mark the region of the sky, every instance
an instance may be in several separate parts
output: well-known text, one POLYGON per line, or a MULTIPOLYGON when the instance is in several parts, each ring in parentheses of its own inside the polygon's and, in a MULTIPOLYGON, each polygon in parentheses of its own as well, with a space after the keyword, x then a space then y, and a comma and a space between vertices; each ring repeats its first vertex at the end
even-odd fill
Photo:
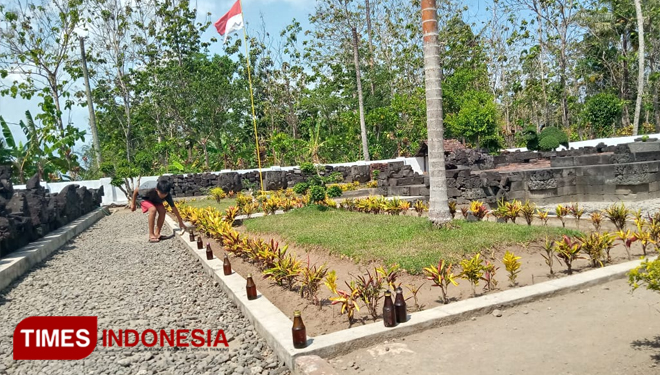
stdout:
MULTIPOLYGON (((309 29, 308 15, 314 11, 316 1, 310 0, 242 0, 243 11, 249 31, 261 28, 261 19, 263 15, 266 31, 275 36, 295 18, 300 23, 303 30, 309 29)), ((14 99, 0 96, 0 114, 7 122, 15 137, 19 140, 25 140, 21 133, 18 122, 25 118, 25 113, 28 109, 34 117, 39 112, 37 100, 14 99)), ((213 23, 232 7, 234 0, 191 0, 191 6, 196 7, 205 20, 207 11, 211 13, 210 19, 213 23)), ((83 107, 75 106, 70 111, 66 111, 62 116, 65 123, 69 122, 88 133, 84 143, 79 141, 74 150, 79 151, 84 144, 91 144, 88 109, 83 107)), ((485 12, 485 2, 477 0, 467 0, 470 9, 465 17, 473 21, 485 12)), ((211 24, 207 31, 202 36, 203 40, 208 40, 212 37, 218 37, 218 42, 210 48, 210 52, 220 54, 224 53, 221 48, 222 38, 211 24)), ((80 89, 84 89, 82 81, 75 85, 80 89)), ((6 85, 12 82, 5 80, 6 85)), ((239 38, 243 31, 239 31, 239 38)))

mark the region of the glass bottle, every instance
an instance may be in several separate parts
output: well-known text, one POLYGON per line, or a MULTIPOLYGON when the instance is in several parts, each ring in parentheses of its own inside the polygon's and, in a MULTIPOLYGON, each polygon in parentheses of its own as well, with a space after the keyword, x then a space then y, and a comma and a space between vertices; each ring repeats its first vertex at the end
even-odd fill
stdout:
POLYGON ((205 248, 203 246, 203 241, 200 235, 199 237, 198 235, 197 240, 197 249, 201 250, 201 249, 205 248))
POLYGON ((191 230, 189 234, 189 240, 190 242, 194 242, 195 240, 195 235, 193 230, 191 230))
POLYGON ((396 319, 394 305, 391 297, 391 293, 388 289, 385 293, 385 297, 383 309, 383 321, 385 327, 394 327, 396 324, 396 319))
POLYGON ((394 304, 395 308, 396 322, 401 323, 406 322, 407 318, 407 312, 405 300, 403 296, 401 287, 396 287, 396 295, 394 304))
POLYGON ((247 283, 246 287, 247 295, 248 300, 253 300, 257 298, 257 293, 256 286, 252 278, 252 274, 248 274, 247 279, 247 283))
POLYGON ((223 267, 224 275, 231 275, 232 271, 231 264, 227 254, 226 252, 224 255, 223 263, 223 267))
POLYGON ((294 313, 294 320, 292 330, 292 335, 294 348, 300 349, 306 347, 307 345, 306 328, 302 320, 300 311, 296 310, 294 313))
POLYGON ((213 251, 212 251, 210 243, 207 243, 206 250, 206 254, 207 260, 212 260, 213 258, 213 251))

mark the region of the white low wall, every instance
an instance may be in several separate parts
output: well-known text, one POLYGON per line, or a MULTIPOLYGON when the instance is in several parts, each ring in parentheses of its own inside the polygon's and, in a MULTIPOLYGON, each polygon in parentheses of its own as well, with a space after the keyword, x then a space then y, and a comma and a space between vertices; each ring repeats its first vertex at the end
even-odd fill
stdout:
MULTIPOLYGON (((632 143, 637 138, 641 137, 642 135, 636 136, 629 136, 609 138, 603 138, 583 141, 569 142, 569 148, 577 149, 583 147, 594 147, 600 143, 603 143, 608 146, 628 143, 632 143)), ((527 151, 527 148, 514 148, 506 150, 511 152, 519 150, 522 151, 527 151)), ((650 138, 660 138, 660 133, 653 134, 646 135, 650 138)), ((561 146, 556 149, 556 151, 560 151, 566 149, 564 146, 561 146)))
MULTIPOLYGON (((120 189, 110 184, 111 178, 102 178, 98 180, 73 181, 49 183, 41 182, 42 185, 52 193, 58 193, 66 186, 70 184, 75 184, 89 188, 97 189, 103 186, 104 190, 102 205, 121 205, 129 203, 126 196, 120 189)), ((423 170, 416 158, 410 158, 400 157, 395 159, 391 159, 370 161, 361 161, 349 163, 326 164, 334 167, 345 166, 369 165, 376 163, 403 162, 406 165, 410 165, 415 172, 422 174, 423 170)), ((261 172, 272 171, 290 171, 299 168, 298 166, 289 166, 285 167, 275 166, 263 168, 261 172)), ((216 172, 208 172, 215 174, 234 172, 242 174, 254 171, 258 171, 258 169, 246 169, 242 170, 223 170, 216 172)), ((142 183, 150 181, 157 181, 160 176, 143 176, 140 181, 142 183)), ((14 185, 14 189, 19 190, 25 189, 25 185, 14 185)))

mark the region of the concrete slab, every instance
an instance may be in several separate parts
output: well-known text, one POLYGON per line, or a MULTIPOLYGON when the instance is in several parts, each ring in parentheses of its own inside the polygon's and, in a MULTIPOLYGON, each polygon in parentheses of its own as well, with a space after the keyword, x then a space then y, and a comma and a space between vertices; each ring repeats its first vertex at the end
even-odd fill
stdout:
POLYGON ((8 255, 0 260, 0 290, 5 288, 35 265, 41 262, 71 239, 79 234, 88 228, 105 215, 104 209, 99 208, 48 234, 41 239, 31 243, 24 247, 8 255))
MULTIPOLYGON (((304 373, 305 360, 299 363, 298 357, 317 356, 324 358, 336 357, 390 338, 398 338, 439 326, 447 325, 466 320, 472 317, 489 313, 495 309, 514 306, 559 294, 566 293, 585 287, 624 277, 629 270, 639 265, 641 260, 627 262, 529 286, 507 290, 502 292, 469 299, 410 314, 408 321, 391 328, 386 328, 380 323, 374 323, 315 337, 308 337, 308 347, 303 349, 293 349, 291 331, 292 321, 266 298, 260 295, 257 300, 247 301, 244 278, 235 273, 229 276, 224 276, 221 270, 221 260, 207 261, 203 250, 197 250, 194 243, 181 236, 177 236, 200 261, 203 266, 254 325, 256 329, 268 343, 282 361, 296 373, 304 373)), ((172 228, 176 227, 173 220, 167 216, 166 223, 172 228)))

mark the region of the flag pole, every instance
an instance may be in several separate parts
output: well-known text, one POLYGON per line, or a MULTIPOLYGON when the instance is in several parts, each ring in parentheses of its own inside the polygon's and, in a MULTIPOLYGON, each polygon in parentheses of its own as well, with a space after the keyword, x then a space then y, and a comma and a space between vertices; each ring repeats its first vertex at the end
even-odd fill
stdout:
POLYGON ((253 123, 255 139, 257 157, 258 163, 259 176, 261 191, 264 191, 263 183, 260 154, 260 149, 258 139, 257 127, 255 110, 253 94, 253 89, 251 77, 250 62, 246 29, 246 23, 241 0, 238 1, 241 7, 241 13, 243 20, 244 41, 246 52, 246 59, 248 75, 252 114, 253 123))

